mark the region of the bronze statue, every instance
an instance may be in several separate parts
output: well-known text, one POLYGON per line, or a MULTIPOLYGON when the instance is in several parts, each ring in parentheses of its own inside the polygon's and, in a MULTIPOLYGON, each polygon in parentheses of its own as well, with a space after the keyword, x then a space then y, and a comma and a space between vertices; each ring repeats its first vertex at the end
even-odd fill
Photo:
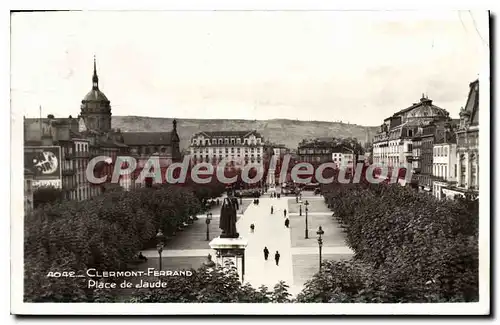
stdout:
POLYGON ((239 238, 239 234, 236 229, 237 210, 239 209, 239 205, 237 199, 233 197, 228 197, 224 199, 221 209, 219 228, 222 230, 221 238, 239 238))
POLYGON ((208 254, 207 259, 207 261, 203 264, 207 267, 213 267, 215 266, 215 262, 212 259, 212 255, 210 254, 208 254))

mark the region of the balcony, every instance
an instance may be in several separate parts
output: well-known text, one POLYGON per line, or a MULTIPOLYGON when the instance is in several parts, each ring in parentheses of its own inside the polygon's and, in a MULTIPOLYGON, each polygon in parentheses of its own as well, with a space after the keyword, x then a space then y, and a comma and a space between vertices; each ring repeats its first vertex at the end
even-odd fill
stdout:
POLYGON ((74 157, 77 158, 86 158, 90 157, 90 153, 87 151, 77 151, 76 153, 75 151, 74 157))

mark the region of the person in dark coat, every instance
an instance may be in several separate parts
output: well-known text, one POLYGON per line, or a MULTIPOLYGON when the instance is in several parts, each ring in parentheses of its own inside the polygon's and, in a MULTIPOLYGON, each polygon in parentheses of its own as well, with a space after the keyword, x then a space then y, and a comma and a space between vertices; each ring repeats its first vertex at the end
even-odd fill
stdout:
POLYGON ((253 224, 250 225, 251 233, 254 233, 255 225, 253 224))
POLYGON ((280 255, 278 251, 276 251, 275 256, 276 265, 278 266, 279 264, 280 255))
POLYGON ((269 252, 268 248, 266 246, 263 251, 264 253, 264 257, 266 261, 268 260, 269 252))
POLYGON ((285 221, 285 225, 288 229, 289 227, 289 220, 287 217, 285 221))
POLYGON ((271 206, 271 214, 273 214, 274 208, 273 210, 273 206, 271 206))
POLYGON ((144 262, 148 260, 147 257, 145 257, 142 253, 141 251, 138 256, 139 259, 144 261, 144 262))
POLYGON ((285 218, 287 214, 287 210, 285 209, 284 209, 284 216, 285 218))

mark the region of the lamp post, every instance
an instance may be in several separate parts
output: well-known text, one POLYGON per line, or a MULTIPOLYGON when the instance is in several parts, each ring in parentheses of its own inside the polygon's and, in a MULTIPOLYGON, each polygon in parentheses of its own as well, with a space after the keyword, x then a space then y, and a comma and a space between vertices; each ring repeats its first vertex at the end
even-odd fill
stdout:
POLYGON ((157 235, 156 234, 157 245, 157 249, 159 256, 159 269, 161 272, 162 268, 162 252, 164 247, 164 243, 165 237, 160 229, 159 228, 157 235))
POLYGON ((306 199, 305 205, 304 203, 305 207, 305 239, 306 239, 310 238, 308 236, 308 207, 309 203, 306 199))
POLYGON ((319 226, 319 228, 317 232, 318 237, 319 253, 319 270, 321 273, 322 263, 322 245, 323 243, 322 236, 324 233, 321 226, 319 226))
POLYGON ((299 202, 299 216, 302 216, 302 200, 299 200, 298 204, 299 202))
POLYGON ((206 240, 209 241, 209 226, 212 219, 212 213, 210 212, 207 213, 206 222, 206 227, 207 225, 206 232, 206 240))

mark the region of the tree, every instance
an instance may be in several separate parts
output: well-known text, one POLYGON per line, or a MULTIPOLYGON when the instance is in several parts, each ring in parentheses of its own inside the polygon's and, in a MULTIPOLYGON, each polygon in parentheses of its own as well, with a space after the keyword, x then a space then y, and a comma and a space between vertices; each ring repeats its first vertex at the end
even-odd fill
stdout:
POLYGON ((346 185, 335 184, 325 185, 322 189, 325 200, 333 211, 333 217, 346 232, 346 241, 355 253, 353 261, 347 262, 326 262, 322 274, 316 274, 298 297, 298 301, 305 302, 453 302, 463 301, 468 302, 478 300, 478 201, 465 198, 453 201, 439 201, 431 196, 415 192, 408 188, 397 185, 373 184, 362 183, 346 185))
POLYGON ((33 201, 34 209, 42 205, 55 203, 60 201, 64 199, 64 194, 62 190, 51 186, 47 186, 43 187, 38 187, 33 193, 33 201))
POLYGON ((134 291, 130 298, 130 302, 156 303, 157 302, 188 302, 211 303, 254 303, 277 302, 284 303, 291 302, 288 287, 285 283, 281 282, 276 285, 273 291, 269 291, 267 287, 263 286, 257 289, 253 288, 247 283, 242 285, 236 272, 230 268, 221 268, 217 267, 212 269, 202 267, 196 270, 192 269, 192 276, 188 277, 170 277, 162 278, 161 281, 166 283, 165 288, 145 289, 138 289, 134 291))

